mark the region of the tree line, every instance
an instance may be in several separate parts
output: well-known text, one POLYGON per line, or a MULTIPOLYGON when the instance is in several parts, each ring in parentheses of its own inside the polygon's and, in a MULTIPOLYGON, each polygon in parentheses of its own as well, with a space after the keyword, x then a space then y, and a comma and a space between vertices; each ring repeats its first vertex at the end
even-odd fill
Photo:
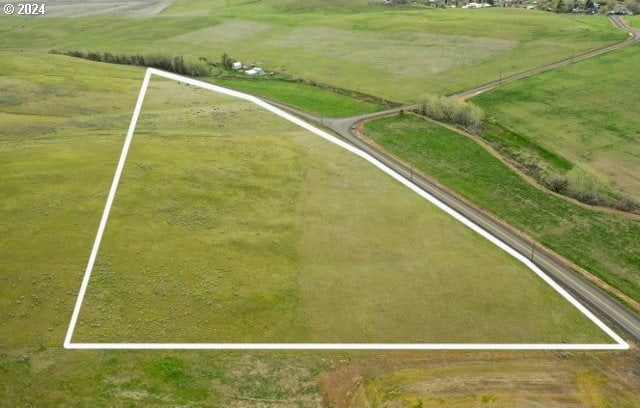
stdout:
POLYGON ((198 77, 207 76, 209 73, 209 67, 206 62, 202 58, 196 61, 185 60, 182 55, 173 57, 165 55, 124 54, 105 52, 86 52, 74 50, 72 51, 63 51, 51 50, 50 53, 63 55, 95 61, 115 64, 151 67, 168 71, 183 75, 198 77))

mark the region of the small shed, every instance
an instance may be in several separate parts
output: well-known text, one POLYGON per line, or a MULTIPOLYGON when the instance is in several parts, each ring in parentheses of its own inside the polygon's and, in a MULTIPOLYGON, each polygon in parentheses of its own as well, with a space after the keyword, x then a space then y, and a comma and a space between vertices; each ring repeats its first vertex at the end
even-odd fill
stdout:
POLYGON ((263 74, 263 69, 259 67, 255 67, 245 71, 245 74, 249 76, 254 76, 263 74))

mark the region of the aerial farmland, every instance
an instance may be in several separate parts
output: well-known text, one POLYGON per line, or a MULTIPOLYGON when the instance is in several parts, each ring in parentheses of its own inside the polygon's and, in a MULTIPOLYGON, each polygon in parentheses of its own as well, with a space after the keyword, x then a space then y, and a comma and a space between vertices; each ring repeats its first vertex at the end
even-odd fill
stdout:
POLYGON ((575 3, 573 12, 555 4, 492 3, 478 9, 436 2, 151 0, 147 1, 51 1, 36 5, 0 1, 0 44, 0 406, 371 407, 634 407, 640 405, 637 343, 640 339, 640 213, 637 94, 640 29, 633 2, 597 6, 575 3))

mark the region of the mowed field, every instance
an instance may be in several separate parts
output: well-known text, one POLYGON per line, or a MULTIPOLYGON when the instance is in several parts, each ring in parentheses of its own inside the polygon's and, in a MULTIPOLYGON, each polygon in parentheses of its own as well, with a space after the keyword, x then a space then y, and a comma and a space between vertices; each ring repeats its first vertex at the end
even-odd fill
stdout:
MULTIPOLYGON (((473 102, 484 108, 490 122, 494 122, 516 134, 527 143, 532 143, 558 155, 571 163, 571 168, 565 171, 571 187, 587 183, 604 195, 610 192, 620 197, 628 197, 640 202, 640 117, 633 108, 640 105, 640 79, 629 69, 640 65, 640 47, 636 45, 559 69, 507 84, 473 98, 473 102)), ((492 131, 490 126, 486 137, 495 142, 510 144, 492 131)), ((522 156, 530 149, 516 146, 522 156)))
POLYGON ((608 338, 567 302, 521 264, 358 157, 251 104, 169 81, 152 81, 110 218, 74 338, 78 342, 347 342, 466 343, 608 342, 608 338))
POLYGON ((502 408, 525 407, 634 407, 640 404, 640 396, 634 388, 640 384, 636 375, 632 374, 638 362, 620 359, 623 355, 583 353, 576 354, 533 352, 508 352, 504 353, 478 352, 444 352, 440 353, 385 353, 365 358, 355 358, 347 364, 341 365, 322 374, 322 384, 328 388, 327 399, 337 407, 359 408, 364 407, 497 407, 502 408))
POLYGON ((467 10, 437 9, 418 7, 399 8, 370 5, 359 2, 297 2, 280 0, 259 2, 219 1, 178 1, 155 17, 140 19, 112 16, 22 19, 1 17, 0 49, 47 52, 52 49, 124 53, 184 55, 192 60, 202 56, 217 62, 223 51, 244 62, 256 62, 264 67, 302 78, 315 80, 401 102, 413 101, 425 93, 452 93, 518 71, 624 39, 626 34, 614 28, 606 18, 598 16, 571 16, 516 9, 467 10))

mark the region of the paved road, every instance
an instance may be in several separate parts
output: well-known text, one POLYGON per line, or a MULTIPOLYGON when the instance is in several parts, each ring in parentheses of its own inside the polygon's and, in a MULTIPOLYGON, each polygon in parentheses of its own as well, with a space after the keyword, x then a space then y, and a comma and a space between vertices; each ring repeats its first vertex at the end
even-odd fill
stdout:
POLYGON ((627 25, 625 21, 619 16, 610 16, 610 20, 615 27, 629 34, 628 38, 618 43, 599 48, 532 69, 513 74, 487 83, 474 88, 452 95, 460 98, 465 99, 491 89, 499 85, 538 74, 543 72, 561 67, 599 55, 628 46, 633 43, 640 41, 640 30, 633 29, 627 25))
MULTIPOLYGON (((378 147, 372 145, 359 138, 354 130, 361 122, 385 116, 395 115, 402 110, 414 109, 416 105, 409 105, 369 114, 346 118, 323 118, 284 104, 271 101, 269 102, 305 119, 316 123, 332 131, 405 177, 417 186, 432 195, 489 232, 520 253, 531 259, 550 277, 578 299, 596 315, 613 324, 636 342, 640 342, 640 316, 627 308, 604 291, 597 287, 576 271, 563 259, 541 247, 520 232, 447 189, 434 180, 416 173, 408 166, 378 147)), ((629 33, 629 38, 622 42, 601 48, 537 68, 508 76, 499 81, 493 81, 455 95, 463 98, 477 94, 502 84, 560 67, 629 45, 640 41, 640 31, 628 27, 624 21, 616 15, 609 18, 615 26, 629 33)))
MULTIPOLYGON (((450 95, 464 99, 471 97, 500 85, 541 73, 550 70, 562 67, 599 55, 625 47, 640 41, 640 30, 632 28, 619 16, 610 16, 609 18, 613 25, 617 28, 628 33, 628 38, 620 42, 589 51, 532 69, 508 75, 504 77, 452 95, 450 95)), ((337 124, 344 129, 349 129, 353 124, 378 117, 397 114, 401 110, 413 110, 417 108, 418 104, 411 104, 382 111, 346 118, 339 119, 337 124)))

